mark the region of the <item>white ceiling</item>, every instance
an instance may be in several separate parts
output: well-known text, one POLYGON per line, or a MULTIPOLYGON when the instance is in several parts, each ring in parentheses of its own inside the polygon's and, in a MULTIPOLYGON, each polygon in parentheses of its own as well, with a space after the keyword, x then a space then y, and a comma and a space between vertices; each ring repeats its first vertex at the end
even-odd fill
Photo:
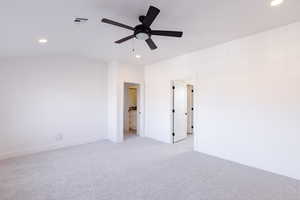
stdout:
POLYGON ((0 13, 1 23, 0 38, 0 56, 25 56, 49 54, 60 54, 81 55, 98 58, 106 61, 115 60, 128 63, 141 64, 148 64, 199 49, 205 48, 251 34, 287 24, 300 20, 300 0, 285 0, 284 4, 279 7, 270 7, 270 0, 158 0, 72 0, 5 0, 1 2, 0 13), (121 45, 112 42, 133 33, 128 30, 100 23, 101 18, 106 17, 133 26, 138 24, 138 16, 146 13, 149 5, 153 5, 161 9, 161 13, 153 24, 152 29, 180 30, 184 31, 183 39, 152 36, 158 46, 158 50, 151 51, 143 41, 130 41, 121 45), (77 25, 72 22, 75 17, 89 17, 89 23, 77 25), (42 37, 46 37, 50 42, 45 45, 38 45, 37 40, 42 37), (134 45, 137 53, 142 55, 142 59, 136 59, 131 52, 134 45))

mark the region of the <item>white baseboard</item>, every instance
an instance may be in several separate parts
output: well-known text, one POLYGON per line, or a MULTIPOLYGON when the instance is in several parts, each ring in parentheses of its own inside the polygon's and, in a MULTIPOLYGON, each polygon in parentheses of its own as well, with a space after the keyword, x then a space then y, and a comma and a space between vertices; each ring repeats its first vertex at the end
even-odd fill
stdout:
POLYGON ((92 143, 103 140, 107 139, 105 138, 90 138, 90 139, 82 141, 82 140, 80 141, 76 140, 64 142, 59 142, 54 144, 41 146, 36 147, 32 148, 19 150, 17 151, 0 154, 0 160, 2 160, 19 157, 43 152, 55 150, 70 147, 75 146, 92 143))
POLYGON ((283 171, 278 171, 267 168, 262 168, 254 165, 248 164, 250 163, 239 162, 239 161, 226 158, 223 157, 218 155, 201 151, 199 148, 195 147, 194 146, 194 151, 210 156, 215 158, 224 160, 225 161, 234 163, 248 167, 253 168, 255 169, 264 171, 270 173, 281 176, 284 176, 289 178, 294 179, 299 181, 300 179, 299 175, 295 175, 286 173, 281 172, 283 171))

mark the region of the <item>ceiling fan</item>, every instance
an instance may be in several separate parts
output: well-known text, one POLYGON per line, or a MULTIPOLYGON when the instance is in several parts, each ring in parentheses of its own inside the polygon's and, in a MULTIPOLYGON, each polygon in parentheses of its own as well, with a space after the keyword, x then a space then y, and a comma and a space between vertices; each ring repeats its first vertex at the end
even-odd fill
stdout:
POLYGON ((109 19, 103 18, 101 22, 105 23, 120 27, 133 31, 133 34, 117 41, 115 41, 115 43, 120 44, 131 39, 135 38, 141 40, 145 40, 150 49, 153 50, 157 49, 157 47, 151 37, 153 35, 172 37, 182 37, 183 33, 184 32, 174 31, 156 30, 152 30, 150 27, 160 12, 160 10, 154 6, 150 6, 150 7, 146 15, 147 16, 140 16, 139 18, 140 24, 134 27, 129 26, 109 19))

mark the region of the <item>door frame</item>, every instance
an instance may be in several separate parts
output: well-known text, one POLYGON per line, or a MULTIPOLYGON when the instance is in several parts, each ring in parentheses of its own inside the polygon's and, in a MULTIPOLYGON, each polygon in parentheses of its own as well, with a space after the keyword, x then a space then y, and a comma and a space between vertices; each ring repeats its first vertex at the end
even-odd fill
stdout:
MULTIPOLYGON (((195 109, 195 104, 194 106, 195 100, 194 101, 195 97, 195 81, 177 80, 172 80, 171 83, 171 114, 171 130, 170 139, 171 143, 175 144, 175 134, 177 134, 173 132, 175 132, 175 111, 174 113, 175 106, 174 108, 175 101, 174 97, 175 93, 175 82, 177 81, 181 81, 185 83, 186 85, 190 85, 193 86, 193 96, 192 94, 193 102, 193 115, 194 117, 195 109)), ((192 136, 195 140, 194 127, 194 122, 195 118, 193 117, 192 121, 193 127, 193 132, 192 136)), ((187 102, 187 97, 186 100, 187 102)))
POLYGON ((127 85, 133 85, 137 86, 137 135, 142 137, 144 136, 144 132, 143 113, 143 107, 144 105, 143 96, 144 91, 143 90, 143 86, 141 83, 129 82, 123 82, 122 91, 122 96, 121 111, 122 113, 120 117, 121 117, 121 141, 124 141, 125 122, 125 107, 128 105, 125 105, 126 100, 124 99, 127 98, 127 91, 124 91, 127 89, 127 85))

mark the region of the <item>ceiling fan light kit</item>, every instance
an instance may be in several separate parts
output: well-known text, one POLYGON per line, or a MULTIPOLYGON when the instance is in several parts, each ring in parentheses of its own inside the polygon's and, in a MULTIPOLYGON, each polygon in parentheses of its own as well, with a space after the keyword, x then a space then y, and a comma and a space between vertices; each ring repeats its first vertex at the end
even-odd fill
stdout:
POLYGON ((140 16, 139 18, 140 24, 134 27, 129 26, 109 19, 103 18, 101 22, 124 28, 133 31, 133 34, 117 41, 115 41, 115 43, 120 44, 131 39, 135 38, 139 40, 145 40, 145 41, 151 50, 157 49, 156 45, 152 39, 152 35, 171 37, 182 37, 183 33, 184 32, 176 31, 155 30, 152 30, 150 27, 160 12, 160 10, 154 6, 150 6, 146 16, 140 16))

